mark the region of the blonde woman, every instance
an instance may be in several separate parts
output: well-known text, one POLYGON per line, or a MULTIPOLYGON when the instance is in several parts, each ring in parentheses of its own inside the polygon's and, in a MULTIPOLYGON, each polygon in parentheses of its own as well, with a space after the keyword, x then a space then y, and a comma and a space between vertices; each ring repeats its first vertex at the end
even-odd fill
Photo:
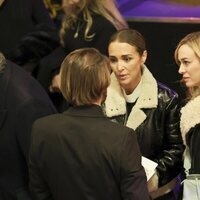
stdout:
MULTIPOLYGON (((179 67, 179 72, 182 76, 182 81, 188 89, 188 101, 185 106, 181 110, 181 119, 180 124, 182 136, 184 142, 186 146, 186 151, 185 155, 190 156, 191 162, 186 162, 186 156, 184 157, 185 159, 184 166, 187 171, 187 174, 200 174, 200 154, 199 150, 200 138, 200 83, 200 32, 195 32, 185 36, 179 43, 175 51, 175 60, 179 67)), ((193 199, 191 193, 191 199, 193 199)))
POLYGON ((63 0, 63 7, 65 14, 60 32, 60 36, 62 47, 56 50, 52 55, 45 59, 40 63, 40 70, 38 75, 38 79, 47 90, 51 84, 51 90, 54 91, 58 86, 59 78, 57 74, 59 73, 60 65, 65 56, 75 49, 86 47, 93 47, 98 49, 102 54, 107 54, 107 47, 110 36, 117 30, 127 27, 127 25, 125 21, 119 12, 115 1, 111 1, 105 0, 102 1, 98 0, 63 0), (117 13, 119 14, 112 14, 117 13))
POLYGON ((61 41, 64 42, 66 34, 71 30, 72 26, 74 26, 74 37, 77 38, 79 34, 80 31, 82 30, 84 34, 84 39, 87 41, 91 41, 95 34, 97 34, 97 30, 101 32, 101 33, 105 33, 110 30, 113 26, 118 30, 123 28, 127 28, 128 26, 126 22, 119 11, 115 0, 101 0, 103 1, 96 0, 90 1, 92 0, 63 0, 63 8, 66 14, 64 19, 63 22, 61 30, 61 41), (80 27, 80 23, 81 25, 83 27, 80 27), (95 27, 98 26, 98 29, 95 27), (103 30, 100 29, 102 28, 103 30))

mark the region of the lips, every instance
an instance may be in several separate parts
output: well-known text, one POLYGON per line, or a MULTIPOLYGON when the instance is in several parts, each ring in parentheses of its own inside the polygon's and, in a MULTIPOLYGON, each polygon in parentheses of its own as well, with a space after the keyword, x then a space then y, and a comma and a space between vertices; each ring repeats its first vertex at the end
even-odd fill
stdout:
POLYGON ((118 77, 121 81, 122 80, 126 79, 127 75, 125 74, 122 74, 118 75, 118 77))
POLYGON ((181 79, 185 82, 187 82, 189 79, 189 77, 184 77, 181 79))

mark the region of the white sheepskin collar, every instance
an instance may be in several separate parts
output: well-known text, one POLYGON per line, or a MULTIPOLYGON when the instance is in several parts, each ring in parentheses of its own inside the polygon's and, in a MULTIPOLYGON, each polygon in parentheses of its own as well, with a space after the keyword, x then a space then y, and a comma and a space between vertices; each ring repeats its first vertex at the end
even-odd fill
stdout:
POLYGON ((186 144, 185 141, 185 137, 187 133, 188 133, 191 128, 196 127, 194 126, 200 123, 200 96, 199 96, 195 98, 194 99, 189 101, 181 110, 180 127, 184 144, 186 144))
MULTIPOLYGON (((134 130, 146 119, 146 115, 145 114, 142 110, 142 108, 153 108, 157 107, 158 101, 158 92, 157 83, 155 79, 151 73, 147 68, 146 66, 143 66, 143 72, 141 82, 141 94, 131 112, 127 121, 127 126, 134 129, 134 130)), ((120 115, 124 115, 126 112, 126 102, 124 97, 123 92, 116 77, 114 73, 112 73, 111 76, 111 83, 107 90, 107 97, 105 103, 105 112, 108 117, 112 117, 120 115)))

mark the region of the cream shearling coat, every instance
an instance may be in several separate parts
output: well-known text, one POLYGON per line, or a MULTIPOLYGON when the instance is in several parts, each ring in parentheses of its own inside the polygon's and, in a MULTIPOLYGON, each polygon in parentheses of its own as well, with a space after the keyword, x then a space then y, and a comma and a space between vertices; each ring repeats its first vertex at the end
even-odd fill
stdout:
MULTIPOLYGON (((151 73, 146 67, 144 64, 143 69, 143 71, 141 87, 141 94, 131 112, 128 118, 128 120, 126 126, 127 126, 135 130, 146 118, 146 114, 143 112, 142 108, 156 108, 158 104, 158 97, 157 99, 158 92, 157 83, 155 79, 151 73), (137 118, 134 117, 137 116, 137 118)), ((126 102, 124 97, 123 92, 116 77, 114 73, 112 73, 111 76, 111 83, 107 90, 107 97, 105 103, 105 111, 107 116, 110 117, 121 115, 124 115, 126 112, 126 102)))

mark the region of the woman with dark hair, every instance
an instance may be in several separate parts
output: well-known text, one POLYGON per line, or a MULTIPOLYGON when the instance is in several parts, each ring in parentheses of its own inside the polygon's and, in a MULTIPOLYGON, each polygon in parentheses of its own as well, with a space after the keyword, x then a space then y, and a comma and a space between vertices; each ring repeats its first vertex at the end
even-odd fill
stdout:
POLYGON ((178 182, 177 177, 181 171, 182 167, 182 155, 184 148, 179 127, 179 115, 178 96, 173 90, 158 82, 144 64, 147 58, 147 52, 144 38, 138 31, 130 29, 126 29, 117 32, 112 36, 109 43, 108 50, 111 67, 113 71, 111 75, 111 83, 108 89, 107 96, 104 109, 106 114, 111 120, 125 125, 135 130, 138 140, 142 155, 152 160, 158 164, 155 174, 148 182, 148 189, 153 199, 174 199, 173 190, 176 186, 178 182))

